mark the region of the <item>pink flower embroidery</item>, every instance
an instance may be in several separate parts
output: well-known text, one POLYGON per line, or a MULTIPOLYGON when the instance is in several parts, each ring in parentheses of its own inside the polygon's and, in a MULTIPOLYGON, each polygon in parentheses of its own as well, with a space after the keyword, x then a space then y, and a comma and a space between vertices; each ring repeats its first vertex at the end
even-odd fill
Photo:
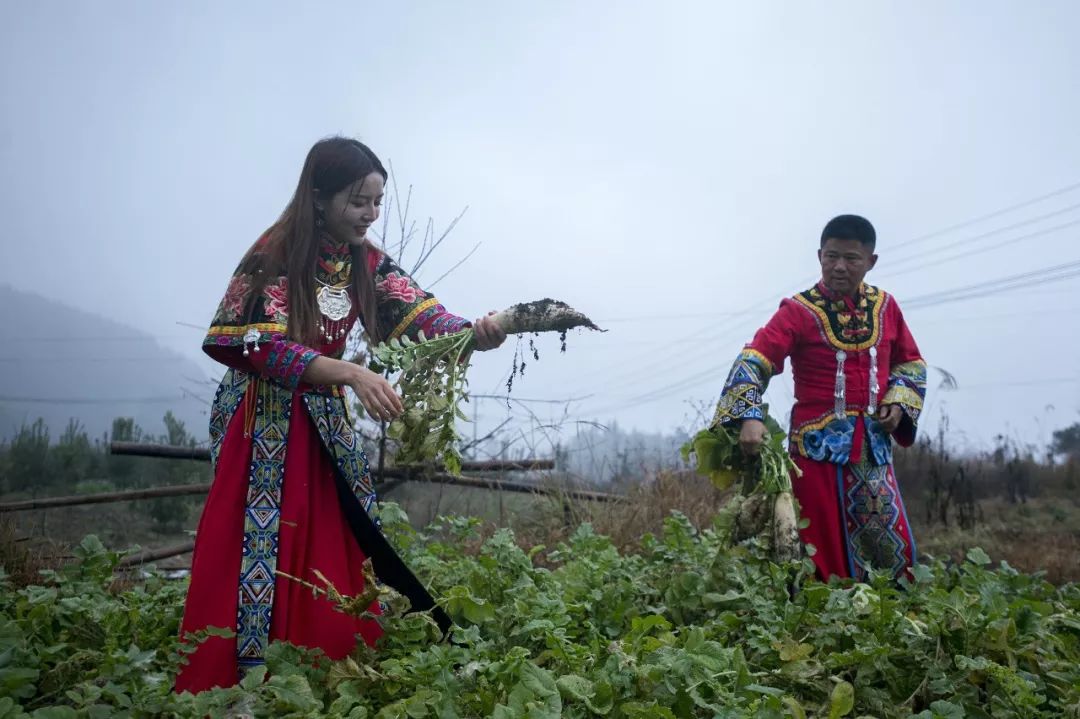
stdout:
POLYGON ((221 304, 220 309, 223 321, 230 321, 235 319, 243 312, 247 296, 251 285, 249 275, 237 275, 231 280, 221 304))
POLYGON ((287 278, 281 277, 276 283, 266 286, 264 294, 267 299, 266 308, 266 316, 273 321, 283 321, 287 320, 288 312, 288 293, 287 278))
POLYGON ((399 300, 409 304, 426 297, 426 293, 412 284, 408 277, 399 275, 392 271, 376 287, 377 294, 382 297, 399 300))

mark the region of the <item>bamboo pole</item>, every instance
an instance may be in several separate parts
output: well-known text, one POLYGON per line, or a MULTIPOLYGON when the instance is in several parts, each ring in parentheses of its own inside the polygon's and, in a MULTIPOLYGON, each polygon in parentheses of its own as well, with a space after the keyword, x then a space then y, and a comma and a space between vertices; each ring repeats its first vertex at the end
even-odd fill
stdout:
MULTIPOLYGON (((389 491, 403 481, 417 481, 501 491, 560 496, 590 501, 619 501, 624 498, 620 495, 595 491, 566 489, 529 483, 436 473, 426 474, 418 471, 395 468, 384 469, 382 480, 398 480, 385 489, 389 491)), ((0 503, 0 513, 71 506, 77 506, 166 497, 200 495, 208 492, 211 485, 207 483, 181 485, 93 494, 61 496, 0 503)))
POLYGON ((69 506, 75 506, 154 498, 204 494, 209 491, 210 483, 177 485, 147 489, 118 491, 103 493, 42 498, 10 502, 0 503, 0 513, 8 512, 69 506))
POLYGON ((115 455, 194 460, 210 461, 210 450, 206 448, 177 446, 164 444, 114 441, 109 444, 109 453, 115 455))
POLYGON ((567 489, 528 483, 463 476, 455 476, 443 473, 425 475, 417 475, 408 479, 412 481, 423 481, 442 484, 500 491, 560 496, 564 498, 603 502, 619 502, 625 499, 622 495, 595 491, 567 489))
MULTIPOLYGON (((132 456, 210 461, 210 452, 207 448, 189 447, 182 447, 160 444, 129 442, 110 442, 109 447, 110 454, 121 456, 132 456)), ((531 458, 518 461, 504 461, 500 460, 482 461, 466 460, 462 462, 462 472, 496 472, 546 470, 554 469, 556 463, 551 459, 539 459, 531 458)), ((405 469, 413 470, 413 467, 398 467, 386 471, 405 469)))

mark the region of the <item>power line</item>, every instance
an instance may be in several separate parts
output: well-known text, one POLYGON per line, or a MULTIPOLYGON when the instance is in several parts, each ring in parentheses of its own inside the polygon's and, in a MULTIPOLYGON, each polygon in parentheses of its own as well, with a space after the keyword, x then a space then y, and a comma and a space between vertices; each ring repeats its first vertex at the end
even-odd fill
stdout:
POLYGON ((139 398, 53 398, 18 396, 0 396, 0 402, 41 404, 82 404, 86 405, 97 404, 152 404, 181 401, 189 398, 183 395, 177 396, 145 397, 139 398))
MULTIPOLYGON (((1052 198, 1066 194, 1080 188, 1079 182, 1041 195, 914 238, 901 245, 901 251, 908 250, 929 240, 1039 203, 1052 198)), ((652 346, 669 345, 689 341, 694 341, 704 344, 714 343, 739 324, 737 318, 746 316, 759 307, 777 302, 775 293, 737 312, 728 314, 727 319, 736 319, 736 323, 729 323, 721 328, 713 328, 711 334, 704 336, 701 330, 674 340, 666 338, 658 339, 652 346)), ((660 398, 671 392, 695 385, 704 378, 715 376, 715 367, 709 368, 624 402, 614 403, 593 412, 593 416, 608 411, 621 409, 632 404, 648 403, 660 398)), ((941 303, 975 298, 974 288, 970 287, 918 298, 913 308, 933 306, 935 302, 941 303), (960 291, 967 291, 970 296, 959 296, 960 291)), ((648 376, 670 364, 672 357, 666 356, 658 360, 613 378, 608 377, 608 383, 628 383, 631 378, 648 376)), ((1062 213, 1068 210, 1058 210, 1029 221, 1023 221, 995 231, 981 234, 947 246, 952 247, 961 245, 1062 213)), ((1030 285, 1022 283, 1001 290, 1013 291, 1030 285)), ((993 292, 988 284, 984 283, 980 291, 993 292)), ((816 280, 816 276, 800 284, 801 288, 816 280)), ((1069 275, 1056 277, 1047 281, 1069 279, 1069 275)), ((704 349, 696 356, 701 357, 712 349, 704 349)))
POLYGON ((991 251, 1026 240, 1044 236, 1073 226, 1080 225, 1080 218, 1060 225, 1040 230, 1013 238, 985 247, 974 249, 959 253, 943 258, 933 258, 922 264, 886 273, 884 277, 888 278, 907 274, 924 269, 932 265, 936 266, 975 255, 991 251))
MULTIPOLYGON (((991 230, 947 244, 936 247, 928 252, 930 254, 936 254, 957 247, 970 244, 996 235, 1033 224, 1080 209, 1080 202, 1067 207, 1020 221, 1009 225, 991 230)), ((995 246, 996 247, 1023 239, 1034 237, 1078 224, 1080 220, 1075 220, 1060 226, 1023 236, 995 246)), ((925 257, 925 253, 911 257, 901 258, 893 263, 903 265, 919 259, 925 257)))
POLYGON ((1080 383, 1080 377, 1062 377, 1039 380, 1021 381, 985 382, 969 385, 961 385, 953 389, 943 391, 953 392, 974 389, 1015 387, 1039 386, 1044 385, 1080 383))
MULTIPOLYGON (((1026 318, 1031 319, 1034 314, 1030 311, 1025 312, 971 315, 958 317, 949 317, 939 320, 932 320, 928 322, 921 321, 920 324, 937 324, 943 322, 955 323, 1017 318, 1026 318)), ((1080 315, 1080 307, 1067 307, 1048 310, 1038 310, 1038 316, 1062 315, 1080 315)), ((921 309, 930 308, 935 305, 929 305, 924 308, 906 308, 904 309, 921 309)))
POLYGON ((1046 200, 1066 194, 1080 188, 1080 183, 1075 183, 1022 202, 961 222, 954 224, 942 229, 912 239, 903 244, 906 249, 939 236, 995 218, 1037 204, 1046 200))
MULTIPOLYGON (((926 254, 900 258, 891 263, 889 271, 884 277, 890 277, 908 273, 923 268, 995 249, 1024 240, 1036 238, 1080 224, 1080 218, 1072 221, 1007 240, 989 247, 955 255, 945 258, 926 261, 916 267, 904 268, 904 265, 926 259, 926 254), (894 272, 896 265, 902 266, 900 272, 894 272)), ((1080 188, 1080 182, 1036 198, 918 237, 901 244, 901 249, 964 227, 972 225, 1080 188)), ((930 253, 935 254, 957 247, 971 244, 984 239, 1080 209, 1080 202, 1030 218, 934 248, 930 253)), ((652 320, 703 319, 746 317, 753 313, 745 311, 645 315, 630 317, 605 318, 597 321, 603 323, 630 322, 652 320)))
POLYGON ((87 335, 83 336, 73 335, 27 336, 16 336, 8 335, 7 339, 11 340, 15 339, 31 343, 36 342, 154 342, 164 339, 190 339, 190 335, 157 335, 135 336, 101 336, 87 335))
POLYGON ((143 362, 159 364, 172 363, 187 363, 193 361, 186 357, 135 357, 125 356, 103 357, 59 356, 47 356, 43 357, 27 356, 18 356, 14 357, 0 357, 0 362, 64 363, 106 362, 110 363, 123 362, 143 362))
POLYGON ((186 398, 194 399, 208 406, 212 407, 214 402, 210 399, 202 395, 198 392, 194 391, 187 387, 181 385, 180 390, 186 398))
MULTIPOLYGON (((906 304, 914 308, 934 306, 941 304, 975 298, 987 294, 1005 292, 1037 284, 1063 280, 1080 275, 1080 260, 989 281, 942 292, 934 293, 915 298, 906 304)), ((637 404, 647 404, 662 398, 670 393, 694 386, 705 379, 717 376, 715 367, 711 366, 676 381, 617 403, 612 403, 593 412, 594 415, 616 410, 637 404)))
MULTIPOLYGON (((593 372, 582 375, 582 378, 605 374, 607 383, 628 382, 637 377, 644 377, 664 368, 671 363, 671 356, 665 356, 611 378, 609 368, 599 369, 593 372)), ((656 341, 652 346, 681 344, 692 341, 704 344, 714 342, 718 340, 735 325, 729 324, 725 328, 721 322, 722 329, 714 327, 710 334, 706 334, 700 329, 674 339, 663 338, 656 341)), ((740 316, 749 316, 760 307, 778 302, 773 295, 749 306, 736 314, 740 316)))
POLYGON ((1080 275, 1080 259, 1070 262, 957 288, 927 294, 909 299, 905 302, 905 306, 914 308, 940 304, 979 297, 989 294, 1065 280, 1080 275))
POLYGON ((522 403, 547 404, 566 404, 584 400, 593 396, 591 395, 558 399, 519 398, 521 397, 496 394, 469 394, 470 399, 474 398, 498 400, 506 400, 508 399, 522 403))
MULTIPOLYGON (((640 370, 633 370, 628 374, 624 374, 618 378, 625 382, 631 378, 638 377, 644 377, 650 372, 658 369, 665 365, 666 361, 653 363, 647 368, 640 370)), ((702 336, 701 332, 688 336, 702 343, 711 343, 719 339, 724 332, 738 325, 729 325, 724 330, 709 336, 702 336)), ((912 302, 926 301, 934 296, 929 295, 905 302, 905 307, 909 307, 913 309, 920 307, 918 303, 913 304, 912 302)), ((1055 282, 1061 280, 1066 280, 1073 275, 1067 274, 1062 276, 1052 277, 1048 276, 1045 282, 1055 282)), ((913 271, 937 263, 937 261, 932 260, 914 268, 909 268, 905 271, 913 271)), ((973 299, 984 295, 974 294, 969 297, 956 297, 948 301, 957 301, 961 299, 973 299)), ((1036 236, 1041 233, 1052 231, 1059 228, 1053 228, 1033 233, 1028 236, 1036 236)), ((1063 228, 1080 223, 1080 219, 1076 221, 1067 223, 1063 228)), ((1029 286, 1036 283, 1027 283, 1016 287, 1025 286, 1029 286)), ((696 353, 697 358, 703 356, 703 353, 696 353)), ((983 294, 990 294, 992 290, 988 290, 983 294)), ((954 257, 945 260, 955 259, 958 257, 954 257)), ((681 339, 675 342, 685 341, 681 339)), ((1020 239, 1007 241, 1012 242, 1020 239)), ((704 352, 712 351, 706 349, 704 352)), ((764 301, 757 303, 759 304, 764 303, 764 301)))
POLYGON ((744 316, 746 312, 709 312, 703 313, 662 314, 612 318, 603 318, 595 320, 597 324, 602 325, 606 323, 635 322, 654 320, 691 319, 695 319, 744 316))
MULTIPOLYGON (((971 219, 914 238, 900 245, 901 252, 932 239, 1039 203, 1080 188, 1079 182, 971 219)), ((686 314, 662 316, 652 316, 651 319, 674 319, 708 317, 722 317, 736 320, 736 324, 728 323, 726 327, 716 328, 704 339, 700 330, 675 340, 659 340, 655 343, 668 345, 689 342, 713 343, 720 339, 736 326, 738 319, 751 315, 756 308, 775 302, 775 294, 738 312, 686 314)), ((908 306, 915 309, 941 303, 978 297, 980 292, 992 292, 984 282, 982 290, 978 285, 914 298, 908 306)), ((945 245, 934 252, 964 245, 1043 220, 1079 208, 1077 204, 945 245)), ((1012 238, 994 247, 958 254, 943 260, 932 261, 894 274, 914 271, 928 265, 952 260, 1058 230, 1080 223, 1080 220, 1017 238, 1012 238)), ((641 396, 637 401, 650 401, 668 392, 696 384, 702 376, 711 375, 714 369, 709 369, 641 396)), ((645 376, 669 364, 670 358, 666 358, 635 369, 623 377, 645 376)), ((641 316, 634 318, 608 318, 605 322, 640 321, 650 318, 641 316)), ((176 322, 181 326, 202 330, 204 326, 183 322, 176 322)), ((1068 279, 1072 275, 1061 275, 1044 281, 1068 279)), ((912 257, 900 260, 901 264, 924 258, 912 257)), ((1022 283, 1008 289, 1018 289, 1031 283, 1022 283)), ((815 277, 804 282, 801 286, 814 281, 815 277)))

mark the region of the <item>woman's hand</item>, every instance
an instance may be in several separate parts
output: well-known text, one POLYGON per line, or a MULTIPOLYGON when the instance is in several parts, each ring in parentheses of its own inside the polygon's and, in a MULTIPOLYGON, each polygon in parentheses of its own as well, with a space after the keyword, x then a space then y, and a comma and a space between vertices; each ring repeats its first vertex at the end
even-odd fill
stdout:
POLYGON ((366 368, 354 365, 355 370, 347 383, 355 392, 366 412, 374 419, 388 422, 401 415, 404 410, 401 400, 388 381, 382 376, 366 368))
POLYGON ((314 385, 324 385, 347 386, 354 390, 366 412, 373 418, 380 421, 390 421, 400 415, 404 410, 401 400, 385 378, 361 365, 348 361, 330 358, 325 356, 317 356, 310 363, 301 376, 301 381, 314 385))
POLYGON ((477 350, 484 351, 497 348, 506 340, 506 334, 500 326, 491 317, 497 313, 492 310, 486 317, 478 319, 472 324, 475 332, 477 350))

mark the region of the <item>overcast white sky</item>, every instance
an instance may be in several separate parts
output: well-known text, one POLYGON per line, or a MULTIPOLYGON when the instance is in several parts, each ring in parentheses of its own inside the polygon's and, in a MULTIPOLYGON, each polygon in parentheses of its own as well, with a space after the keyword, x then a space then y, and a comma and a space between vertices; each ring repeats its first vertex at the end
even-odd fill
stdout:
MULTIPOLYGON (((1080 2, 964 2, 391 2, 80 2, 0 3, 0 218, 0 283, 47 294, 158 335, 162 344, 198 358, 201 333, 175 322, 207 323, 237 259, 289 200, 307 147, 323 135, 339 132, 363 138, 415 188, 413 207, 442 227, 467 204, 469 212, 422 278, 431 281, 480 241, 479 252, 435 289, 451 310, 470 316, 541 296, 563 299, 607 325, 608 335, 572 336, 566 356, 549 337, 514 392, 524 398, 592 397, 573 406, 574 415, 653 431, 680 425, 690 400, 715 400, 733 355, 784 296, 811 283, 819 228, 834 213, 865 213, 878 227, 881 265, 869 278, 901 301, 1080 259, 1080 187, 914 244, 916 238, 1080 183, 1080 2)), ((1075 278, 975 300, 913 308, 906 314, 928 361, 957 375, 959 392, 931 392, 929 431, 946 408, 958 441, 983 447, 1000 431, 1042 442, 1053 428, 1080 420, 1080 280, 1075 278)), ((514 343, 475 362, 474 391, 497 390, 511 362, 514 343)), ((483 404, 481 426, 502 421, 506 404, 483 404)), ((778 409, 790 404, 790 388, 779 381, 770 394, 778 409)), ((209 377, 221 374, 212 361, 199 359, 209 377)))

